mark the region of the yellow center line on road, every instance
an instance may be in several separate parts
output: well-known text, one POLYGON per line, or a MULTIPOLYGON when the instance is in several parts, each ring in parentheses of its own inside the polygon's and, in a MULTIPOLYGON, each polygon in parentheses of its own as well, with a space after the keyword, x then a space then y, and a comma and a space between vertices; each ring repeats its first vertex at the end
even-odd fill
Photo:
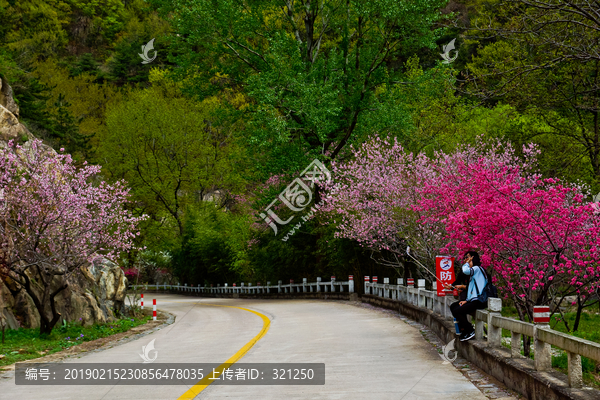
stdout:
MULTIPOLYGON (((270 321, 268 317, 256 311, 250 309, 239 307, 201 303, 202 305, 206 305, 220 307, 234 308, 250 312, 260 317, 263 321, 263 326, 260 332, 231 357, 216 369, 214 374, 210 374, 210 378, 218 378, 223 372, 226 369, 243 357, 268 331, 270 326, 270 321)), ((193 399, 214 381, 207 376, 198 382, 177 399, 179 400, 188 400, 193 399)))

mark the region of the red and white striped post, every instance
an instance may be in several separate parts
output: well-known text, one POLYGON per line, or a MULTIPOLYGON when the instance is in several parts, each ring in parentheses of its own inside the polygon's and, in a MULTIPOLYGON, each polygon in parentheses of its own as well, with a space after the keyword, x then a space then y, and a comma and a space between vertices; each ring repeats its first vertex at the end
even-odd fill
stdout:
POLYGON ((377 276, 373 276, 373 283, 377 283, 378 281, 378 277, 377 276))
POLYGON ((156 304, 156 299, 153 299, 153 321, 156 321, 157 317, 156 304))
POLYGON ((549 306, 534 306, 534 324, 543 324, 548 325, 550 321, 550 310, 549 306))
POLYGON ((144 296, 142 292, 141 297, 141 308, 143 311, 144 307, 144 296))
POLYGON ((552 367, 551 345, 541 340, 538 335, 538 329, 549 328, 550 314, 550 310, 549 306, 534 306, 533 314, 534 326, 534 355, 535 353, 534 365, 537 371, 549 371, 552 367))
POLYGON ((364 276, 364 293, 366 294, 370 294, 368 286, 368 283, 370 283, 370 277, 368 276, 364 276))
POLYGON ((349 278, 349 293, 354 293, 354 286, 353 275, 349 275, 348 280, 349 278))
POLYGON ((414 289, 414 278, 407 278, 407 286, 413 287, 414 289))

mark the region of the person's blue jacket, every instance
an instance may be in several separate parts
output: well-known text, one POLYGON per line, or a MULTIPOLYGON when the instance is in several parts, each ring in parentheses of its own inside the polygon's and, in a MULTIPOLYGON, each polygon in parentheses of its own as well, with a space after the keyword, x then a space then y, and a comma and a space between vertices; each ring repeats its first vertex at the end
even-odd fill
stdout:
POLYGON ((487 283, 486 276, 482 270, 481 266, 473 266, 471 269, 470 264, 466 263, 462 266, 462 270, 464 274, 471 277, 467 291, 467 301, 477 300, 477 296, 481 294, 487 283), (475 283, 476 282, 479 292, 478 294, 475 283))

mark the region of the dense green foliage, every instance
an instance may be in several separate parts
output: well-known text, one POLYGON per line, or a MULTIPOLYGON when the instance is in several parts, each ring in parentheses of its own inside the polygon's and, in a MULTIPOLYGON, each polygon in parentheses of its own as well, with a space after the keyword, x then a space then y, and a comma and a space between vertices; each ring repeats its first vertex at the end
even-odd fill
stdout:
POLYGON ((123 257, 128 268, 148 269, 143 278, 153 281, 156 271, 167 268, 176 280, 193 284, 294 279, 354 275, 399 276, 397 270, 377 263, 386 254, 374 254, 351 240, 334 238, 336 225, 313 218, 284 242, 258 216, 315 157, 327 164, 348 159, 350 146, 359 145, 374 135, 394 137, 409 151, 449 151, 459 144, 500 139, 519 146, 532 141, 540 146, 540 167, 543 175, 588 184, 594 192, 600 189, 600 60, 591 43, 599 43, 597 25, 558 0, 561 7, 544 10, 527 1, 470 0, 447 7, 459 11, 448 15, 445 0, 373 1, 338 0, 224 1, 196 0, 61 0, 0 0, 0 73, 11 85, 20 109, 20 119, 32 132, 56 148, 63 147, 79 160, 102 164, 106 180, 127 179, 133 195, 132 210, 149 215, 137 242, 147 249, 123 257), (457 37, 458 59, 452 64, 442 64, 441 47, 457 37), (153 37, 157 58, 144 65, 139 54, 153 37))

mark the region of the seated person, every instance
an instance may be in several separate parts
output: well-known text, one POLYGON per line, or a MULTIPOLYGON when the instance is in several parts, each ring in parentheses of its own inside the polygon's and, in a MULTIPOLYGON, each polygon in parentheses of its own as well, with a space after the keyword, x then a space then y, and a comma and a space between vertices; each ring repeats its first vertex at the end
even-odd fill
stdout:
MULTIPOLYGON (((466 299, 454 303, 450 305, 451 312, 456 319, 461 333, 459 339, 461 341, 466 341, 472 339, 475 335, 475 331, 472 325, 468 322, 467 315, 472 314, 478 309, 484 309, 488 306, 478 299, 487 283, 485 272, 482 269, 479 254, 474 251, 468 251, 465 256, 465 263, 462 267, 462 272, 469 277, 468 290, 460 292, 466 292, 466 299)), ((450 284, 446 286, 450 289, 450 284)))
POLYGON ((469 283, 469 276, 463 273, 461 269, 458 273, 455 281, 450 285, 443 286, 448 289, 452 289, 452 288, 456 289, 458 293, 459 301, 467 301, 467 293, 466 289, 469 283))

